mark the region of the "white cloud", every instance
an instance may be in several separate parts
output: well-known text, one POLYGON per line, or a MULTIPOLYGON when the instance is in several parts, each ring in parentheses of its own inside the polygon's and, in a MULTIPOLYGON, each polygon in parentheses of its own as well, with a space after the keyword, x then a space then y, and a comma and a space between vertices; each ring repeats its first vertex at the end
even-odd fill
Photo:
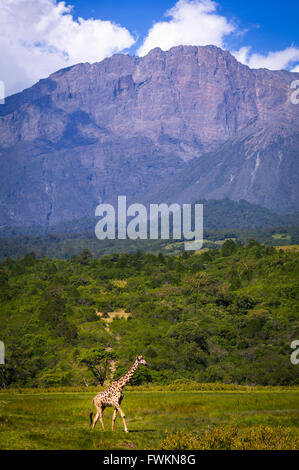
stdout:
MULTIPOLYGON (((232 33, 240 34, 235 25, 226 18, 217 14, 218 4, 211 0, 179 0, 165 15, 170 20, 155 23, 148 33, 143 43, 136 53, 142 57, 147 54, 152 48, 159 47, 163 50, 169 50, 171 47, 179 45, 207 45, 212 44, 224 48, 226 36, 232 33)), ((271 70, 289 69, 295 66, 291 71, 299 71, 299 64, 295 65, 299 60, 299 49, 295 47, 289 47, 280 51, 270 52, 265 55, 251 52, 251 46, 245 46, 236 51, 231 52, 240 62, 245 64, 252 68, 267 68, 271 70)))
POLYGON ((233 51, 231 52, 235 57, 238 61, 246 65, 248 65, 248 58, 251 48, 250 46, 246 46, 241 48, 237 51, 233 51))
MULTIPOLYGON (((255 53, 250 54, 251 47, 243 47, 238 51, 232 52, 233 54, 240 62, 245 64, 254 69, 261 68, 266 68, 272 70, 278 70, 287 69, 299 61, 299 49, 295 47, 289 47, 285 49, 280 51, 270 52, 266 55, 259 54, 255 53)), ((292 70, 293 71, 299 71, 299 64, 292 70)))
POLYGON ((56 0, 0 0, 0 78, 5 84, 7 95, 17 92, 32 84, 60 68, 72 65, 79 62, 93 62, 102 60, 106 57, 130 47, 134 44, 135 40, 127 29, 111 22, 98 19, 81 19, 75 20, 72 15, 72 7, 63 2, 56 2, 56 0))
POLYGON ((137 54, 141 56, 146 55, 152 48, 159 47, 163 50, 169 50, 171 47, 179 45, 207 45, 212 44, 223 48, 224 37, 235 31, 235 26, 224 17, 216 13, 218 6, 216 2, 209 0, 179 0, 172 9, 166 12, 165 17, 171 17, 169 21, 158 22, 153 25, 144 41, 142 45, 138 50, 137 54))
MULTIPOLYGON (((131 47, 136 41, 127 29, 112 22, 98 19, 74 19, 71 7, 63 1, 53 0, 0 0, 0 81, 4 82, 7 95, 20 91, 57 70, 81 62, 95 62, 131 47)), ((166 20, 155 23, 148 33, 137 53, 142 56, 155 47, 160 47, 165 51, 176 45, 206 45, 211 44, 224 48, 226 39, 231 33, 240 34, 235 25, 227 18, 218 14, 218 3, 211 0, 179 0, 166 14, 166 20)), ((287 68, 299 72, 299 48, 293 47, 264 55, 252 52, 248 45, 233 53, 237 59, 253 68, 265 67, 271 69, 282 69, 287 68)))

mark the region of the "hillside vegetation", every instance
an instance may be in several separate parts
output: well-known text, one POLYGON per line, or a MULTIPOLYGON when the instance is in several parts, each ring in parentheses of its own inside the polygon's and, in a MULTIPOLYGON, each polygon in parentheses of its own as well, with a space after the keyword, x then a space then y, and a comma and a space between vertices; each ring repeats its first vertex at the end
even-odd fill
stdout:
POLYGON ((183 253, 180 257, 137 253, 133 254, 112 254, 95 260, 87 249, 68 260, 38 259, 32 253, 16 261, 8 259, 1 264, 1 281, 0 338, 6 345, 6 366, 0 370, 0 383, 1 387, 14 386, 40 387, 95 384, 95 379, 81 359, 91 349, 103 349, 115 353, 114 378, 124 372, 138 353, 143 352, 151 368, 139 368, 133 380, 133 385, 145 383, 167 384, 176 381, 218 382, 256 385, 292 385, 299 383, 299 367, 290 363, 291 342, 299 337, 298 308, 298 287, 299 253, 266 247, 252 240, 246 247, 228 240, 219 249, 196 254, 183 253))

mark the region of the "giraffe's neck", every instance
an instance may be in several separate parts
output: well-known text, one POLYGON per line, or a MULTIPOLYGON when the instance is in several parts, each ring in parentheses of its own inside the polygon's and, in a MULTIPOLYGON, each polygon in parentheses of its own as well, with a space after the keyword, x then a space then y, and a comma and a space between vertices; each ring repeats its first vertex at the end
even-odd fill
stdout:
POLYGON ((118 384, 121 389, 123 388, 129 383, 139 365, 136 359, 134 363, 132 366, 129 370, 124 376, 117 380, 118 384))

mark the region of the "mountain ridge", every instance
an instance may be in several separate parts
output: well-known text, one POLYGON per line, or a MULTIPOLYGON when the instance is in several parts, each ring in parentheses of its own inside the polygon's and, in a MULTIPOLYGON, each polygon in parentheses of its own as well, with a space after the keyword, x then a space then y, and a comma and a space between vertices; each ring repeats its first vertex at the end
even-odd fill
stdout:
POLYGON ((118 54, 94 64, 79 64, 56 72, 27 90, 7 98, 6 103, 0 107, 0 163, 4 181, 0 190, 0 223, 12 225, 52 225, 65 220, 93 215, 96 206, 101 202, 114 203, 118 195, 126 194, 129 202, 193 202, 200 198, 218 198, 244 199, 279 212, 291 212, 298 209, 299 194, 297 152, 299 135, 298 108, 290 102, 290 84, 299 74, 284 71, 252 70, 241 64, 228 52, 213 46, 178 46, 165 52, 157 48, 144 57, 140 57, 118 54), (181 187, 181 181, 186 181, 185 187, 181 187), (201 181, 199 189, 196 181, 201 181))

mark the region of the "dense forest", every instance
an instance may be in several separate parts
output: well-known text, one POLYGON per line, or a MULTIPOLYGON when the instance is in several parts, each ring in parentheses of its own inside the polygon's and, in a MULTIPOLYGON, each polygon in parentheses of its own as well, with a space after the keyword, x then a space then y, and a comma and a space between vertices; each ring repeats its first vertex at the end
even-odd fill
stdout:
MULTIPOLYGON (((183 241, 171 240, 111 240, 107 239, 103 240, 98 240, 93 232, 85 232, 81 233, 48 234, 43 236, 16 235, 18 236, 0 238, 0 260, 10 257, 16 259, 34 251, 38 258, 45 257, 54 258, 67 259, 74 255, 80 255, 83 249, 89 249, 94 257, 98 258, 104 255, 116 253, 128 253, 133 254, 138 250, 147 253, 153 253, 158 255, 161 252, 166 255, 172 254, 174 255, 181 254, 184 249, 184 245, 183 241)), ((299 245, 299 226, 289 227, 270 227, 255 229, 244 229, 240 228, 230 229, 215 229, 204 232, 204 238, 203 249, 218 249, 226 239, 232 239, 243 244, 247 244, 249 240, 253 238, 263 244, 271 246, 278 246, 299 245)))
MULTIPOLYGON (((50 386, 83 385, 98 383, 97 372, 91 366, 91 356, 111 359, 113 377, 117 377, 125 371, 138 353, 143 353, 150 364, 150 368, 140 368, 134 378, 133 384, 148 382, 166 384, 176 380, 271 385, 299 384, 299 367, 290 363, 290 343, 299 337, 298 308, 298 287, 299 253, 265 246, 251 239, 246 246, 228 239, 219 249, 192 254, 185 252, 177 256, 136 252, 106 255, 96 260, 88 249, 66 260, 44 258, 38 259, 33 252, 16 261, 8 257, 0 266, 0 319, 1 329, 0 338, 6 345, 6 365, 0 368, 0 387, 17 386, 43 387, 50 386)), ((109 376, 109 367, 104 370, 109 376)))

